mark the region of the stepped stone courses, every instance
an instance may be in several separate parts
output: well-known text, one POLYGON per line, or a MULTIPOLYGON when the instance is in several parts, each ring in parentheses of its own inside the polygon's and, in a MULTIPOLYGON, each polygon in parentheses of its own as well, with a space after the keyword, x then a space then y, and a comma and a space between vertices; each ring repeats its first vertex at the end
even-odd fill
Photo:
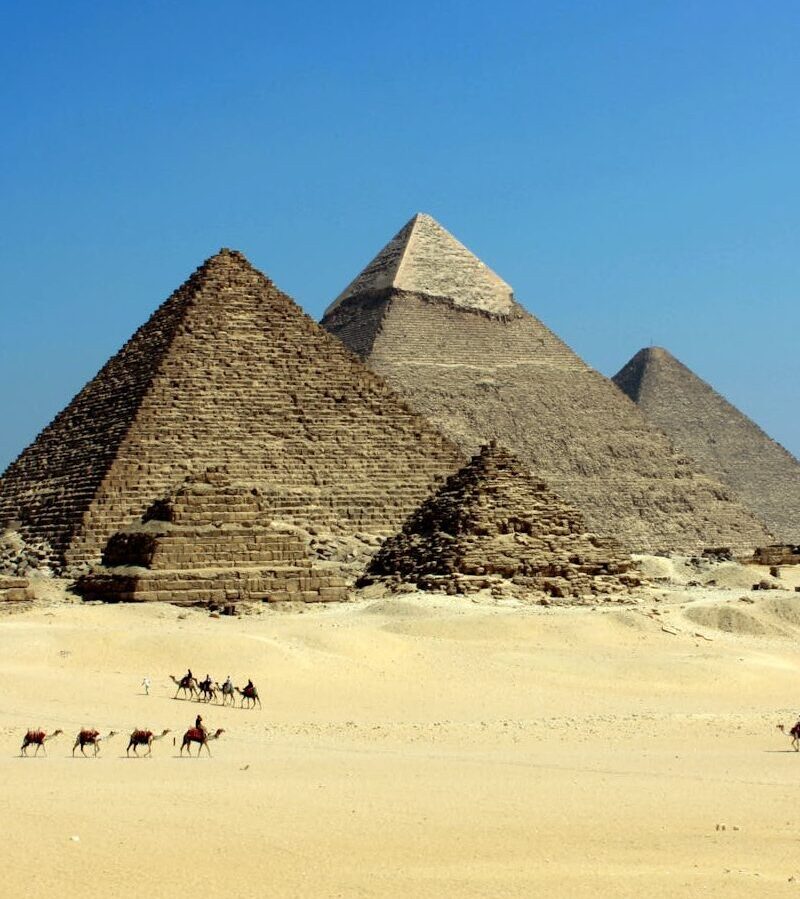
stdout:
POLYGON ((348 586, 335 567, 313 564, 307 540, 296 531, 270 522, 271 503, 257 489, 230 484, 224 475, 210 471, 201 478, 192 479, 171 497, 155 502, 143 517, 142 525, 114 534, 103 552, 103 566, 77 580, 76 591, 85 598, 112 601, 166 601, 176 604, 228 604, 244 601, 329 601, 346 599, 348 586))
POLYGON ((651 347, 640 350, 612 379, 638 406, 649 420, 666 434, 680 450, 690 456, 704 472, 728 486, 744 505, 760 516, 780 539, 800 543, 800 464, 792 455, 760 429, 756 424, 663 348, 651 347))
POLYGON ((189 476, 217 466, 235 483, 257 485, 275 517, 302 523, 317 522, 333 533, 391 534, 432 489, 464 461, 458 450, 409 408, 385 384, 235 251, 224 250, 204 263, 168 300, 5 472, 0 482, 0 523, 15 520, 26 539, 48 539, 61 565, 76 567, 97 561, 110 535, 138 521, 155 497, 167 495, 189 476))
POLYGON ((523 592, 535 591, 559 597, 576 597, 617 592, 642 583, 631 562, 616 541, 588 534, 583 517, 549 490, 546 484, 529 473, 517 459, 495 444, 488 444, 465 467, 455 474, 407 520, 401 533, 387 540, 371 562, 364 583, 384 576, 409 581, 422 588, 457 593, 474 592, 510 579, 523 592))
POLYGON ((506 292, 501 303, 498 282, 475 281, 465 295, 464 288, 478 260, 466 264, 462 253, 438 252, 444 242, 428 217, 417 215, 329 308, 322 323, 468 455, 489 439, 497 439, 585 515, 592 531, 619 538, 626 548, 640 552, 671 551, 696 552, 710 545, 727 545, 741 554, 770 541, 764 525, 735 501, 726 487, 697 471, 613 384, 596 372, 506 292), (403 280, 402 271, 435 271, 435 277, 403 280), (433 230, 435 240, 424 237, 433 230))
POLYGON ((775 544, 765 547, 756 548, 752 561, 756 564, 767 565, 800 565, 800 545, 784 544, 775 544))
POLYGON ((30 588, 29 581, 25 578, 19 578, 0 575, 0 604, 9 603, 29 602, 33 600, 34 596, 33 592, 30 588))

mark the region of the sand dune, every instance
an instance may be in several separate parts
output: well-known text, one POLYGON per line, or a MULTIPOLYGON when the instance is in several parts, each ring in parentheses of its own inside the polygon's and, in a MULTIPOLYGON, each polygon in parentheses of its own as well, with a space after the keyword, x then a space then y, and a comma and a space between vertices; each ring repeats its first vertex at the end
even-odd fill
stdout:
POLYGON ((205 897, 237 896, 696 896, 795 895, 800 888, 799 821, 794 804, 800 759, 774 725, 796 720, 800 655, 800 572, 781 577, 782 590, 757 593, 740 589, 766 572, 714 565, 700 574, 687 562, 652 561, 662 579, 635 604, 580 608, 534 607, 512 602, 410 594, 391 599, 374 594, 349 604, 213 619, 203 612, 164 606, 81 606, 52 596, 27 612, 0 616, 0 795, 6 858, 0 896, 172 896, 199 889, 205 897), (152 759, 126 759, 124 736, 113 737, 96 760, 69 757, 75 732, 83 725, 129 733, 133 727, 170 728, 178 740, 200 710, 210 728, 225 727, 209 758, 179 759, 171 735, 154 746, 152 759), (180 675, 188 665, 197 673, 257 682, 265 710, 252 712, 175 700, 169 673, 180 675), (66 729, 48 748, 48 759, 17 758, 22 733, 29 726, 66 729), (154 681, 148 698, 139 685, 146 674, 154 681))

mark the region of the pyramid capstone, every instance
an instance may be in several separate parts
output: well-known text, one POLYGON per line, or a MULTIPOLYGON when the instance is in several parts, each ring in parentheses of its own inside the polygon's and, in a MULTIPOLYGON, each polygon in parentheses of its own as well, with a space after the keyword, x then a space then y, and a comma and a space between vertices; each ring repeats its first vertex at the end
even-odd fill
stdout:
MULTIPOLYGON (((326 313, 322 323, 467 454, 474 454, 482 443, 497 438, 558 493, 582 512, 592 532, 619 538, 628 550, 695 552, 709 546, 727 546, 745 553, 770 540, 765 524, 736 501, 727 487, 703 473, 665 437, 615 385, 590 367, 541 322, 518 304, 504 281, 503 303, 496 308, 462 302, 462 274, 450 280, 453 267, 445 253, 437 263, 437 243, 431 242, 426 260, 431 284, 375 281, 370 273, 357 277, 326 313)), ((405 228, 392 243, 402 245, 405 228)))
POLYGON ((400 400, 386 384, 309 317, 238 252, 225 249, 205 262, 151 317, 5 472, 0 480, 0 522, 17 521, 24 537, 48 540, 62 565, 76 566, 97 562, 111 534, 137 522, 155 499, 166 496, 192 475, 217 466, 237 484, 259 486, 271 499, 275 518, 307 525, 312 522, 338 534, 391 534, 432 488, 464 461, 458 450, 400 400))
POLYGON ((640 350, 612 379, 638 406, 651 422, 666 433, 680 450, 692 458, 701 469, 730 488, 740 501, 765 521, 776 537, 791 543, 800 543, 800 463, 753 422, 664 348, 651 347, 640 350))
POLYGON ((395 236, 333 302, 326 311, 326 315, 349 298, 369 292, 390 288, 444 298, 462 308, 483 310, 499 314, 511 312, 515 305, 511 287, 430 216, 419 212, 395 236))

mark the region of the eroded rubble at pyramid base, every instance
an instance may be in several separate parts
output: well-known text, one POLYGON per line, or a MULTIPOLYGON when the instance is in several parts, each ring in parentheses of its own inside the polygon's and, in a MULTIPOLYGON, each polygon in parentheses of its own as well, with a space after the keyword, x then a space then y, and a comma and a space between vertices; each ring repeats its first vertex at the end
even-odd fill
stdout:
POLYGON ((384 556, 381 563, 396 570, 382 575, 368 573, 357 581, 359 586, 381 582, 391 589, 403 583, 412 584, 423 591, 470 595, 487 589, 498 595, 568 598, 600 597, 629 592, 644 583, 632 560, 585 559, 574 556, 555 560, 541 559, 538 565, 526 551, 527 547, 516 542, 516 559, 508 558, 501 550, 496 554, 501 557, 493 563, 487 561, 488 552, 484 546, 477 554, 481 559, 482 564, 464 559, 454 561, 450 571, 445 560, 433 570, 427 565, 416 567, 398 559, 393 562, 384 556))

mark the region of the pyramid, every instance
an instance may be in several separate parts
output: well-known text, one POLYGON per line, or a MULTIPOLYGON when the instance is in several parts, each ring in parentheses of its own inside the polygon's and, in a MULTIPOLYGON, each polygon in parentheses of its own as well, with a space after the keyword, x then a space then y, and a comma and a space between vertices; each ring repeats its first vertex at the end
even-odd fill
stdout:
POLYGON ((464 594, 493 585, 500 579, 510 580, 524 591, 535 591, 563 597, 616 592, 641 583, 637 575, 631 572, 633 564, 614 539, 602 539, 587 532, 583 516, 559 498, 510 453, 493 443, 487 445, 464 467, 454 475, 410 517, 399 534, 388 539, 372 559, 365 580, 390 577, 417 584, 421 588, 464 594))
POLYGON ((180 605, 229 605, 244 601, 329 601, 346 599, 348 586, 340 573, 313 560, 307 540, 297 529, 275 526, 271 520, 272 505, 269 496, 249 486, 232 484, 224 474, 210 471, 189 479, 174 494, 156 501, 146 512, 140 524, 112 535, 104 550, 101 567, 78 579, 75 590, 86 599, 111 601, 164 601, 180 605))
POLYGON ((800 463, 753 422, 666 350, 657 346, 640 350, 612 379, 633 400, 652 423, 665 432, 678 449, 692 458, 702 470, 730 488, 742 503, 763 519, 778 538, 800 544, 800 463))
POLYGON ((593 532, 618 537, 628 550, 694 552, 708 546, 727 546, 744 553, 769 540, 764 524, 734 500, 728 488, 697 470, 613 383, 592 369, 560 339, 516 302, 509 287, 429 217, 421 214, 414 217, 326 311, 322 323, 468 455, 489 439, 497 439, 585 515, 593 532))
POLYGON ((60 564, 72 568, 96 562, 111 534, 137 522, 155 498, 166 496, 188 477, 217 466, 235 483, 269 488, 276 514, 288 521, 323 523, 335 533, 391 534, 437 483, 463 463, 463 456, 387 386, 236 251, 224 250, 208 260, 168 299, 5 472, 0 480, 0 524, 13 521, 26 538, 48 539, 60 564))

